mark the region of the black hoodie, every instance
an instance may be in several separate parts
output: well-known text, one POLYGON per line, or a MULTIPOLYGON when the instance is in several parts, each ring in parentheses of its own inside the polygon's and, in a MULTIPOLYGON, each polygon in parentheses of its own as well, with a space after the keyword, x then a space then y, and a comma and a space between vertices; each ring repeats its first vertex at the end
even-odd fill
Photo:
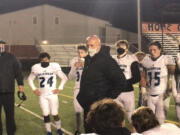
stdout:
POLYGON ((110 55, 110 48, 107 46, 102 46, 99 52, 92 57, 88 55, 85 59, 85 63, 84 68, 81 79, 80 87, 80 91, 77 97, 78 100, 81 105, 84 109, 89 109, 90 105, 96 101, 105 98, 116 98, 119 94, 125 90, 126 84, 126 80, 124 75, 122 71, 119 67, 117 63, 110 55))
POLYGON ((17 81, 18 85, 23 85, 23 78, 21 70, 21 66, 19 62, 14 55, 11 54, 7 52, 3 52, 0 56, 0 93, 14 93, 15 87, 15 78, 17 81))

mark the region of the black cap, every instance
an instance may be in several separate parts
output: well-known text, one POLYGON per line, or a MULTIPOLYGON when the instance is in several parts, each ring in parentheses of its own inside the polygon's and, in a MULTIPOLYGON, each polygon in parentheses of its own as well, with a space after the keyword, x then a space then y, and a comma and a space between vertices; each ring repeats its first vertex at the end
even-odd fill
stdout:
POLYGON ((2 40, 0 40, 0 44, 6 44, 6 42, 2 40))

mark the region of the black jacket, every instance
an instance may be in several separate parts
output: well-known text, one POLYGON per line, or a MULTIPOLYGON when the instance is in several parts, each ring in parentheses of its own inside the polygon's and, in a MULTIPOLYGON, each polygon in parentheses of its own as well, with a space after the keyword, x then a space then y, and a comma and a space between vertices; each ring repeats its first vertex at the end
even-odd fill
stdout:
POLYGON ((5 52, 0 54, 0 93, 5 93, 14 92, 15 88, 15 78, 17 81, 18 85, 23 85, 23 78, 20 66, 20 64, 17 60, 15 56, 9 53, 5 52))
POLYGON ((106 46, 102 46, 100 51, 91 58, 89 55, 85 58, 85 63, 81 79, 80 87, 80 91, 77 97, 78 100, 81 105, 84 109, 88 107, 94 102, 101 99, 106 98, 116 98, 126 87, 126 82, 125 77, 122 71, 119 67, 117 63, 110 55, 110 48, 106 46))
POLYGON ((133 85, 134 84, 139 82, 141 78, 139 67, 139 66, 138 62, 133 62, 131 65, 131 70, 132 78, 128 79, 127 82, 126 90, 129 91, 133 91, 134 90, 133 85))

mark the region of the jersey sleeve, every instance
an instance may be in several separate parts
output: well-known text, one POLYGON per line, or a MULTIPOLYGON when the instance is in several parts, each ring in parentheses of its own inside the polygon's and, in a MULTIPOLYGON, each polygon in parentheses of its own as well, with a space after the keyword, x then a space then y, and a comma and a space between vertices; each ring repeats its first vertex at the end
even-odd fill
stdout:
POLYGON ((57 63, 53 63, 53 69, 56 75, 59 71, 63 71, 62 70, 59 64, 57 63))
POLYGON ((175 61, 173 57, 169 55, 166 55, 165 60, 166 65, 175 65, 175 61))
POLYGON ((54 66, 55 73, 61 80, 61 82, 58 88, 59 90, 63 90, 64 86, 67 81, 68 80, 66 76, 63 72, 59 64, 58 63, 54 63, 53 67, 54 66))
POLYGON ((27 80, 29 85, 33 91, 37 89, 35 85, 34 86, 34 82, 33 82, 36 77, 36 71, 35 73, 36 69, 36 66, 33 66, 31 70, 31 71, 30 75, 29 75, 27 80))
POLYGON ((142 60, 141 64, 143 68, 146 68, 146 64, 149 57, 150 56, 144 56, 146 57, 142 60))
POLYGON ((69 65, 70 65, 71 68, 69 74, 68 73, 68 78, 71 80, 75 78, 76 76, 76 69, 74 65, 76 61, 75 62, 75 58, 71 60, 69 65))

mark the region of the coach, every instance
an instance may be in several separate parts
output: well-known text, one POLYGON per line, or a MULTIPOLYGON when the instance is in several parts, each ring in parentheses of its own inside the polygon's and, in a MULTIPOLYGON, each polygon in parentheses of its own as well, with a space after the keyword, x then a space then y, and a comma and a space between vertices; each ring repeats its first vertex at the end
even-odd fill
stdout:
MULTIPOLYGON (((104 98, 110 98, 115 99, 124 89, 125 91, 126 83, 125 76, 119 67, 117 63, 110 55, 110 48, 107 46, 102 46, 99 38, 95 35, 88 37, 86 42, 89 53, 89 54, 85 59, 85 63, 80 85, 80 91, 77 97, 78 100, 84 110, 84 119, 86 119, 87 114, 90 108, 91 104, 95 103, 94 102, 104 98)), ((84 123, 86 133, 87 132, 89 132, 86 123, 84 123)))
POLYGON ((7 135, 14 135, 16 130, 15 122, 14 117, 14 101, 15 83, 15 79, 17 80, 18 86, 20 92, 24 92, 23 79, 23 77, 21 71, 20 64, 17 60, 15 56, 7 52, 5 52, 5 42, 1 40, 0 43, 0 135, 2 135, 2 128, 1 111, 3 106, 4 108, 6 119, 6 125, 7 135))

